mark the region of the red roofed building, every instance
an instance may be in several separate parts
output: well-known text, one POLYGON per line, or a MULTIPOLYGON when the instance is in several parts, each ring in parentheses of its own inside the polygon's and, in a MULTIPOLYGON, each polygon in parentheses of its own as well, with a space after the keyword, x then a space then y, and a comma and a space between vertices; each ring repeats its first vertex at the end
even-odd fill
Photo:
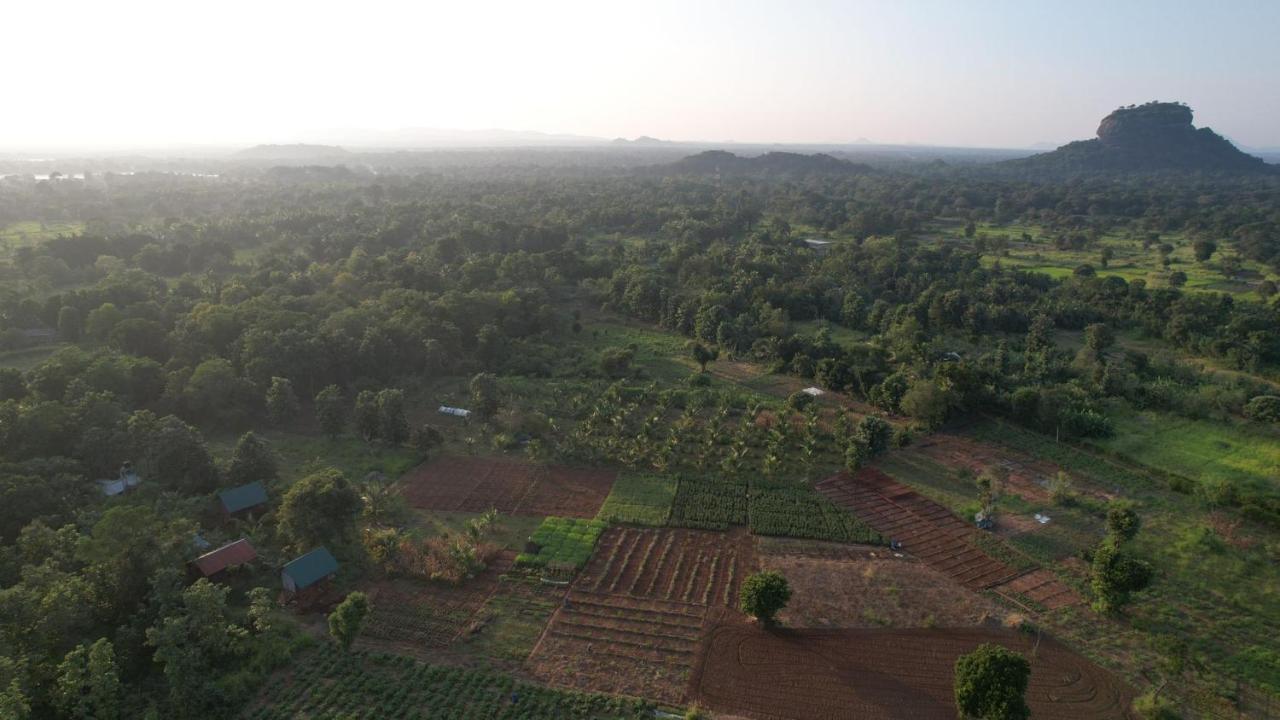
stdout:
POLYGON ((247 540, 242 538, 198 557, 190 563, 193 572, 202 577, 214 579, 229 568, 235 566, 242 565, 256 559, 257 555, 255 550, 247 540))

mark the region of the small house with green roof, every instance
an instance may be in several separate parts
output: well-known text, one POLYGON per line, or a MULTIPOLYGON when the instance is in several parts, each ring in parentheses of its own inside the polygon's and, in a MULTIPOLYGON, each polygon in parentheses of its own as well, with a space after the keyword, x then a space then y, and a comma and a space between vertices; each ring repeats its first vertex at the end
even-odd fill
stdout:
POLYGON ((282 584, 287 597, 293 597, 299 594, 321 586, 338 571, 338 562, 328 550, 322 546, 303 555, 286 564, 281 573, 282 584))
POLYGON ((268 499, 266 490, 262 483, 257 481, 219 492, 218 495, 224 514, 229 517, 254 510, 266 504, 268 499))

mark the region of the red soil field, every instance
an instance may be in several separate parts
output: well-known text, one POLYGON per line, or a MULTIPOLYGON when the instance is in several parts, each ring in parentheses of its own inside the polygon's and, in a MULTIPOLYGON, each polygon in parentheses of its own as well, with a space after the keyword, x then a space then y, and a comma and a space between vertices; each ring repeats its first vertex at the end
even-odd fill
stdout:
POLYGON ((711 633, 690 682, 690 696, 711 710, 765 720, 954 720, 953 669, 956 658, 983 643, 997 643, 1025 654, 1033 666, 1026 699, 1036 720, 1101 720, 1129 718, 1130 690, 1104 670, 1052 640, 1014 631, 982 628, 940 629, 769 630, 737 621, 716 627, 711 633))
POLYGON ((412 507, 429 510, 472 512, 483 512, 493 507, 503 514, 534 516, 594 517, 610 491, 617 474, 612 471, 551 466, 538 466, 516 460, 480 457, 443 457, 415 468, 402 479, 402 493, 412 507))
POLYGON ((575 582, 564 604, 554 615, 528 666, 535 676, 556 685, 639 696, 670 703, 681 703, 709 608, 734 605, 742 578, 756 567, 751 537, 743 528, 730 533, 675 529, 614 528, 604 533, 589 564, 575 582))
MULTIPOLYGON (((817 483, 817 489, 838 505, 847 508, 887 538, 900 542, 904 549, 972 590, 994 589, 998 592, 1006 585, 1026 574, 988 555, 977 547, 971 540, 978 531, 944 507, 928 499, 873 468, 866 468, 853 475, 844 472, 817 483)), ((1036 587, 1038 593, 1055 600, 1057 607, 1078 603, 1081 599, 1068 587, 1045 571, 1036 587)))

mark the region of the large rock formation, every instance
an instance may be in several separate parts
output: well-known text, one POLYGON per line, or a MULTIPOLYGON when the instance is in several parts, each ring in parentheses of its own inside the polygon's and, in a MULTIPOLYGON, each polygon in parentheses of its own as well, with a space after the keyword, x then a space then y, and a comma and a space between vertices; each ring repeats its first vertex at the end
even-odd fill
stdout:
POLYGON ((1011 168, 1037 173, 1072 174, 1095 172, 1159 172, 1166 171, 1238 174, 1274 172, 1275 168, 1237 149, 1226 139, 1207 128, 1194 128, 1192 108, 1179 103, 1152 102, 1142 105, 1119 108, 1103 119, 1098 128, 1096 139, 1070 143, 1054 151, 1006 163, 1011 168))

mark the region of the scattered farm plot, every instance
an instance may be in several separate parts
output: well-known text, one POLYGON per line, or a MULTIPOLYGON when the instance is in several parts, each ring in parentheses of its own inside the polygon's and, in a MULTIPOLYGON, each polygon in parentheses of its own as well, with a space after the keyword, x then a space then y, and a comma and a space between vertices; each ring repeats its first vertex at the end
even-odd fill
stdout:
POLYGON ((975 626, 989 620, 1003 621, 1007 613, 997 604, 961 586, 948 577, 924 563, 910 558, 896 558, 882 549, 875 557, 851 558, 820 558, 762 553, 761 563, 764 568, 779 571, 787 578, 792 590, 792 598, 779 617, 783 626, 792 628, 955 627, 975 626))
POLYGON ((754 569, 755 560, 752 540, 743 528, 724 533, 675 529, 612 528, 604 534, 592 559, 575 585, 575 589, 593 593, 607 593, 708 606, 717 605, 732 606, 743 577, 754 569))
MULTIPOLYGON (((853 475, 842 473, 818 483, 817 488, 835 503, 849 509, 887 538, 900 542, 905 550, 972 590, 996 589, 1016 579, 1025 572, 995 558, 979 548, 978 531, 944 507, 924 497, 879 471, 868 468, 853 475)), ((1050 592, 1063 605, 1078 603, 1081 598, 1058 580, 1048 581, 1042 592, 1050 592)))
POLYGON ((493 508, 504 514, 535 516, 552 515, 585 518, 594 517, 609 493, 615 478, 615 472, 605 470, 535 465, 511 459, 478 457, 444 457, 415 468, 403 480, 403 494, 412 507, 429 510, 480 512, 493 508))
POLYGON ((393 650, 408 654, 420 654, 423 650, 447 647, 469 627, 479 611, 496 589, 501 575, 511 567, 516 553, 504 551, 481 574, 456 586, 412 579, 392 579, 379 582, 367 590, 373 610, 361 634, 360 646, 373 649, 393 650))
POLYGON ((734 605, 742 578, 755 567, 753 544, 745 529, 724 533, 678 529, 614 528, 604 534, 592 559, 553 618, 528 663, 533 674, 553 684, 639 696, 670 703, 681 703, 709 609, 734 605))
POLYGON ((691 680, 690 696, 713 710, 767 720, 799 720, 818 717, 830 720, 954 720, 954 660, 983 643, 997 643, 1026 654, 1033 668, 1027 696, 1033 717, 1043 720, 1101 720, 1126 718, 1131 695, 1126 687, 1104 670, 1051 639, 1008 630, 980 628, 957 629, 765 630, 739 621, 715 627, 691 680))

